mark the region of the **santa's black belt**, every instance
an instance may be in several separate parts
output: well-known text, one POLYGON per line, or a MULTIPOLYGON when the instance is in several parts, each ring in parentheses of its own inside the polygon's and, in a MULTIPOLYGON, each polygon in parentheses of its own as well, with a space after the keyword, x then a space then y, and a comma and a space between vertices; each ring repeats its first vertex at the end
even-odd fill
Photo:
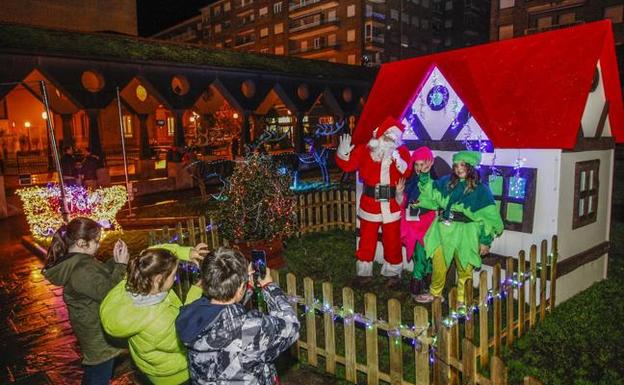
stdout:
POLYGON ((474 221, 468 217, 464 214, 460 212, 455 211, 451 211, 449 217, 445 219, 444 211, 442 210, 440 211, 439 212, 439 216, 441 220, 456 222, 469 223, 474 221))
POLYGON ((375 185, 377 186, 364 185, 363 192, 364 195, 371 197, 379 201, 386 201, 392 198, 396 198, 396 187, 389 185, 375 185))
POLYGON ((410 206, 409 209, 409 215, 413 217, 422 215, 435 210, 425 209, 427 208, 414 207, 410 206))

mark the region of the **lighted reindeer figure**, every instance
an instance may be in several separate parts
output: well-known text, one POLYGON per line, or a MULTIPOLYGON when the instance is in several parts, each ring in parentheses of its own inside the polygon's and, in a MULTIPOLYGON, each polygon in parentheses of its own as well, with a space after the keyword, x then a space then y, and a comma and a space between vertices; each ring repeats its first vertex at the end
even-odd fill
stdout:
POLYGON ((330 179, 328 169, 328 159, 329 151, 319 143, 319 139, 323 137, 327 137, 341 132, 345 124, 344 120, 343 120, 334 124, 317 124, 313 136, 307 137, 304 139, 310 147, 307 153, 298 155, 299 164, 293 174, 293 184, 295 188, 298 186, 298 172, 314 167, 313 165, 317 164, 321 171, 323 182, 326 185, 330 184, 330 179))

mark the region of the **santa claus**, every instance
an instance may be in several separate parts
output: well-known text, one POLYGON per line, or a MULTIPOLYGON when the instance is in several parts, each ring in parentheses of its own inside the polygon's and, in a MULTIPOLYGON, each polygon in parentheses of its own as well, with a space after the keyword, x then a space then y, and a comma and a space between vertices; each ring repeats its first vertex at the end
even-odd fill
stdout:
POLYGON ((360 221, 360 237, 356 252, 356 266, 357 276, 353 284, 357 286, 364 286, 372 282, 373 264, 378 238, 378 233, 381 225, 384 262, 380 273, 387 278, 387 286, 397 290, 400 286, 400 277, 402 269, 402 258, 400 234, 400 206, 396 199, 396 186, 399 179, 408 176, 409 153, 406 147, 401 145, 401 138, 404 125, 393 118, 388 116, 382 124, 373 131, 373 138, 365 145, 352 146, 350 134, 342 135, 337 151, 336 162, 344 172, 358 172, 363 185, 363 189, 357 214, 360 221))

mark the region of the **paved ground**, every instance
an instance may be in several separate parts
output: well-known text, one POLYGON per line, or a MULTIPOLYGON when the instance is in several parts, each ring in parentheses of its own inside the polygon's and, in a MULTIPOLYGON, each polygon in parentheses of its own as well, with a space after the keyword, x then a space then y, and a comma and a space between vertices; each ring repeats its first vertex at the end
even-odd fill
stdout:
MULTIPOLYGON (((21 216, 0 220, 0 353, 0 384, 47 385, 79 385, 82 374, 78 345, 69 323, 67 311, 62 299, 62 289, 51 285, 41 274, 42 261, 28 251, 20 242, 21 236, 27 232, 25 221, 21 216)), ((283 385, 306 384, 314 385, 335 384, 334 380, 291 362, 283 362, 281 366, 283 385)), ((134 370, 130 358, 126 355, 120 359, 112 385, 144 384, 134 370)))

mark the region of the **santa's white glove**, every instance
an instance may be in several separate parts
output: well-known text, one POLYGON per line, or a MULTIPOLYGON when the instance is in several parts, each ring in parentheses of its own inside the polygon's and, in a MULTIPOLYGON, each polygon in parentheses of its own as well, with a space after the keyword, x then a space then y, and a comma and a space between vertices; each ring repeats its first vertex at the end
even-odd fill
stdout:
POLYGON ((337 153, 340 158, 346 160, 349 158, 350 153, 353 149, 355 146, 351 144, 351 136, 348 134, 344 134, 340 137, 340 141, 337 149, 337 153))
POLYGON ((396 166, 400 173, 404 173, 406 171, 407 167, 408 166, 406 161, 402 158, 399 151, 395 149, 391 155, 391 156, 394 161, 396 166))

